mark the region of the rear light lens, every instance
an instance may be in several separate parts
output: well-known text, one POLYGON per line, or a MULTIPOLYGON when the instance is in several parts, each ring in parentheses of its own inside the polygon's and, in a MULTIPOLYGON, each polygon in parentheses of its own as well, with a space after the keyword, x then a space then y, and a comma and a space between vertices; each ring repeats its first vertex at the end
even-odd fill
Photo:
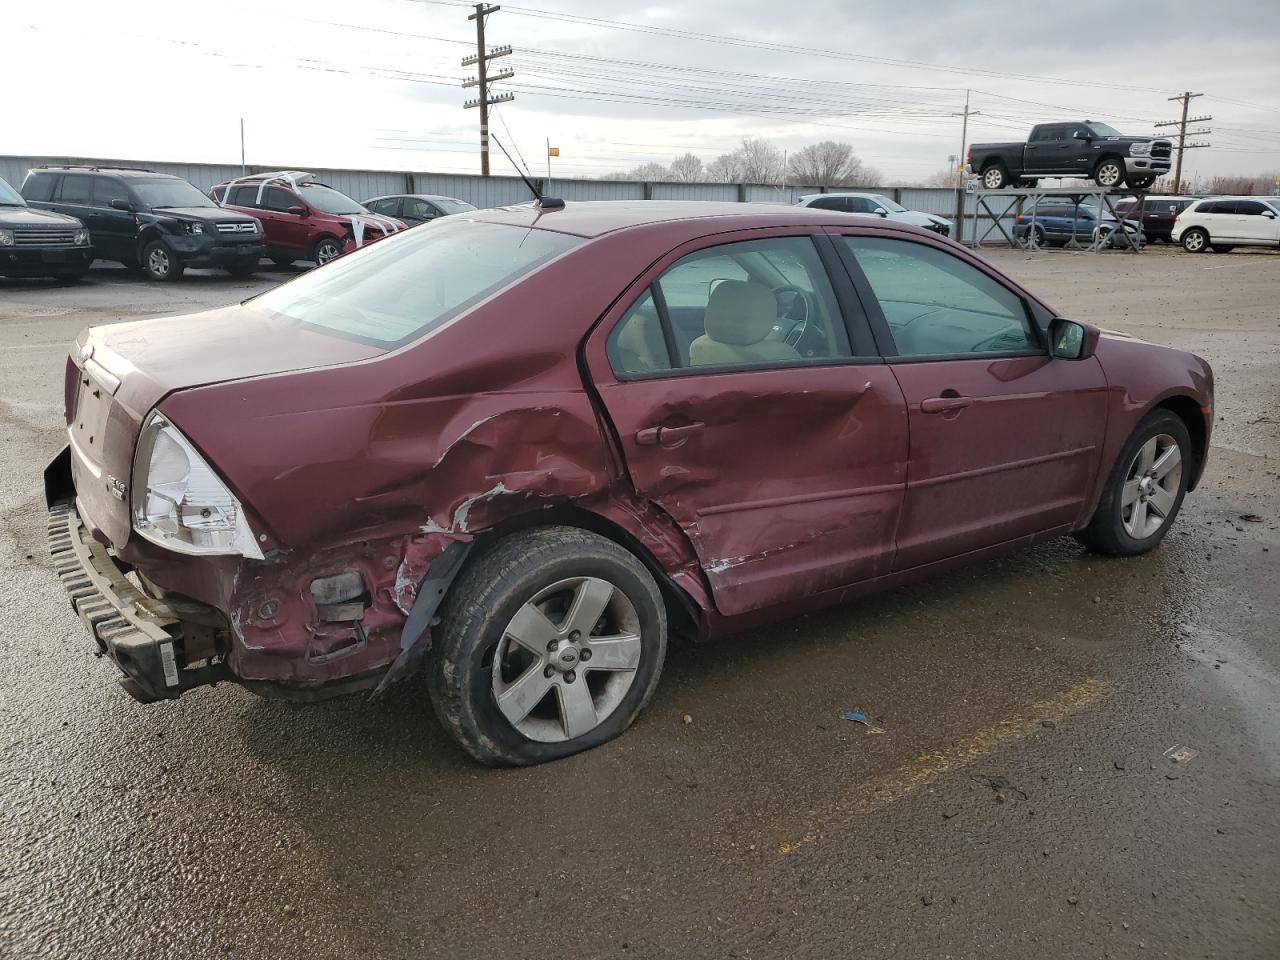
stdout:
POLYGON ((153 410, 144 424, 139 439, 133 467, 132 504, 134 530, 145 539, 179 553, 195 555, 237 555, 257 559, 264 558, 238 500, 180 431, 161 414, 153 410))

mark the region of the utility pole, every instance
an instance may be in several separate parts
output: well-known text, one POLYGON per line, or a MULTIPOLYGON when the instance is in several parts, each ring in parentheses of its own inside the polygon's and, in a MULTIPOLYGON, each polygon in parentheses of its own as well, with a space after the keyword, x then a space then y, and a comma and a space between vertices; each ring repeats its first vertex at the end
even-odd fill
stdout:
POLYGON ((967 134, 967 124, 969 116, 978 115, 982 112, 975 110, 970 110, 970 98, 971 90, 966 89, 966 97, 964 111, 961 113, 952 113, 952 116, 963 116, 962 129, 962 140, 960 154, 960 164, 966 163, 967 134))
POLYGON ((1183 95, 1166 98, 1171 101, 1180 101, 1182 105, 1181 119, 1153 124, 1156 128, 1169 127, 1178 127, 1178 142, 1175 166, 1175 178, 1174 193, 1182 192, 1182 172, 1183 154, 1186 149, 1204 148, 1211 145, 1203 142, 1188 144, 1185 139, 1189 136, 1208 135, 1212 130, 1204 129, 1187 131, 1188 123, 1200 123, 1212 120, 1212 115, 1188 118, 1188 112, 1190 100, 1204 95, 1187 91, 1183 95))
POLYGON ((489 153, 489 107, 494 104, 515 100, 514 94, 506 93, 492 98, 489 94, 489 83, 510 78, 515 74, 509 69, 490 75, 488 71, 488 61, 511 54, 512 50, 509 45, 488 50, 484 39, 485 17, 502 9, 498 5, 475 3, 475 12, 467 17, 476 22, 476 54, 465 58, 461 62, 462 66, 477 65, 478 76, 463 81, 462 88, 478 87, 478 98, 464 102, 465 109, 479 107, 480 113, 481 175, 490 176, 489 153))
POLYGON ((240 117, 240 142, 241 164, 241 173, 242 177, 246 176, 245 151, 244 118, 240 117))

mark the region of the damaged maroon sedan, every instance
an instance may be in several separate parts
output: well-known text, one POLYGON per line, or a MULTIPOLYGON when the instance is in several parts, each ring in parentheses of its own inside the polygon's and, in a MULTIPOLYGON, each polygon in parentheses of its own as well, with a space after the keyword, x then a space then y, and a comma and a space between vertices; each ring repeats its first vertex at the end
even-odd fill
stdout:
POLYGON ((68 363, 65 400, 70 443, 45 472, 53 560, 77 611, 139 701, 171 699, 196 686, 232 680, 264 695, 303 699, 386 687, 420 670, 442 724, 480 762, 530 764, 595 746, 624 731, 655 691, 669 636, 700 637, 839 602, 965 561, 1068 533, 1102 554, 1133 555, 1156 547, 1204 470, 1212 421, 1212 371, 1202 359, 1067 320, 972 253, 925 230, 808 208, 688 203, 618 202, 516 207, 458 215, 394 236, 239 305, 192 316, 97 327, 80 334, 68 363))

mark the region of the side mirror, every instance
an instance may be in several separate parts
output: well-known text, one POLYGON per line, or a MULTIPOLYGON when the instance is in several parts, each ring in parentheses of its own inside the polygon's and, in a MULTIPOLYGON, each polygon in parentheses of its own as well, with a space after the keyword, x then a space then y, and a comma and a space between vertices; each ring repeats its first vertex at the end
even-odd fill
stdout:
POLYGON ((133 206, 127 199, 115 198, 110 201, 110 207, 117 210, 128 212, 133 212, 133 206))
POLYGON ((1049 336, 1052 356, 1057 359, 1070 360, 1086 360, 1094 355, 1101 331, 1092 325, 1059 317, 1052 321, 1049 328, 1049 336))
POLYGON ((287 210, 289 214, 301 217, 308 216, 308 211, 306 207, 299 205, 289 206, 287 210))
POLYGON ((1092 135, 1082 130, 1076 130, 1073 134, 1073 139, 1089 142, 1093 139, 1092 135))
POLYGON ((1277 214, 1275 212, 1268 210, 1264 210, 1262 214, 1265 217, 1273 220, 1277 218, 1277 214))
POLYGON ((887 217, 887 211, 882 207, 876 207, 873 212, 873 213, 882 217, 887 217))

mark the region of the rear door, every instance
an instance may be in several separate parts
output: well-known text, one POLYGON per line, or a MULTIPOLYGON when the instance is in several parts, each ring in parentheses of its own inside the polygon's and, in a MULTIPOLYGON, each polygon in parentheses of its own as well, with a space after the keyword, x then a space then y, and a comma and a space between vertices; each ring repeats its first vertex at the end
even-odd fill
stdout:
POLYGON ((798 235, 794 229, 734 232, 685 244, 651 267, 605 317, 586 343, 588 367, 618 438, 636 494, 656 504, 680 525, 694 546, 720 612, 728 616, 802 598, 888 572, 893 560, 893 536, 902 502, 907 444, 905 404, 895 378, 878 355, 849 283, 826 236, 798 235))
POLYGON ((1049 357, 1042 329, 1024 298, 977 262, 939 244, 884 235, 846 235, 839 237, 840 249, 908 406, 910 445, 906 494, 898 530, 895 569, 907 569, 1044 532, 1067 529, 1080 520, 1095 479, 1106 422, 1106 382, 1096 357, 1081 362, 1049 357))

